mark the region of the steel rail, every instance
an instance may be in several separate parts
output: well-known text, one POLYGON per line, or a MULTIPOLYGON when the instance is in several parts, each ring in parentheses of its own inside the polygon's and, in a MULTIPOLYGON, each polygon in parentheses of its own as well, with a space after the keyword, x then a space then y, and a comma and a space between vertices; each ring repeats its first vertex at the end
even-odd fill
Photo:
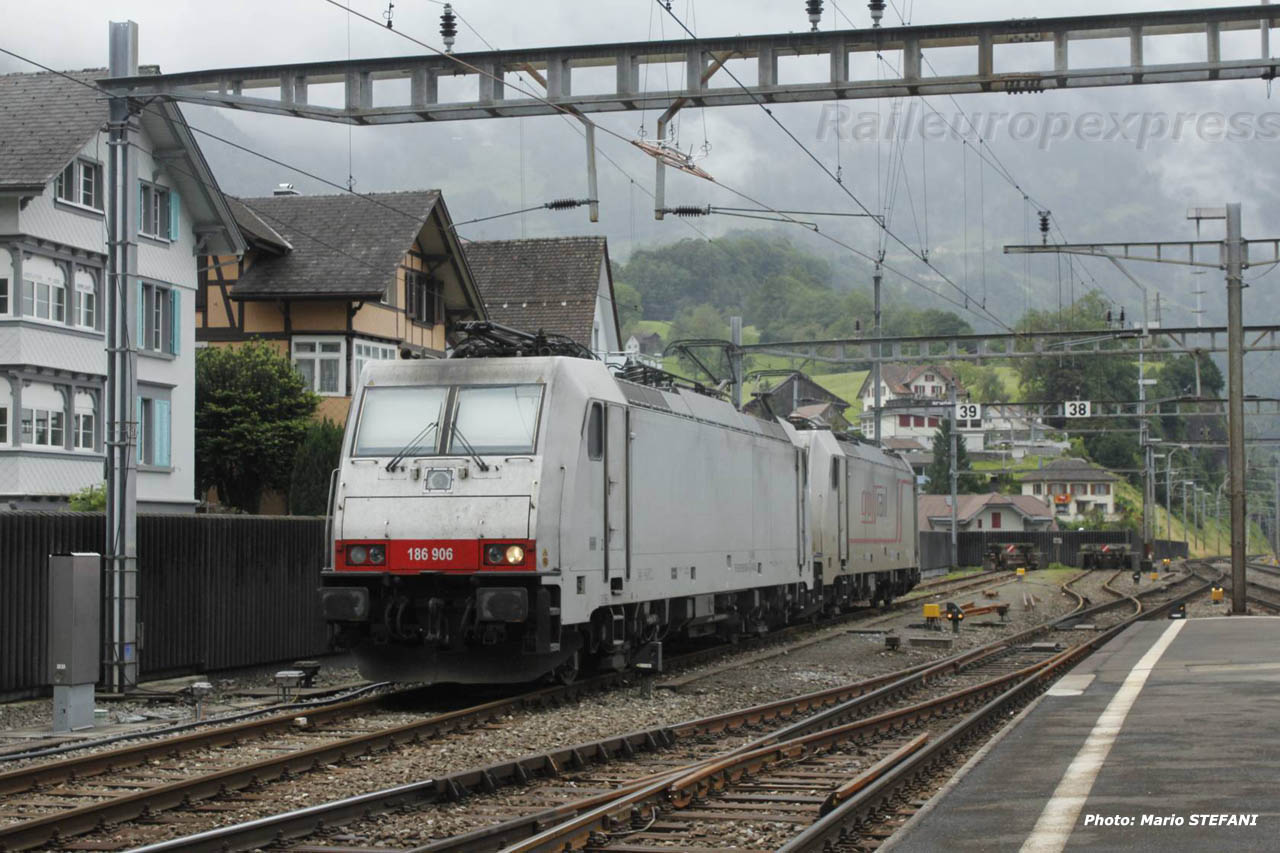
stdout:
MULTIPOLYGON (((392 726, 276 756, 226 768, 15 823, 0 826, 0 850, 20 850, 43 845, 54 839, 89 833, 105 824, 137 819, 142 816, 311 770, 322 765, 470 728, 520 709, 547 707, 625 682, 632 675, 621 672, 598 676, 573 684, 542 688, 392 726)), ((308 725, 349 715, 429 688, 413 688, 406 691, 356 699, 314 709, 300 709, 268 717, 76 757, 26 766, 0 775, 0 795, 22 794, 66 781, 100 775, 202 749, 238 744, 295 728, 300 717, 307 717, 308 725)), ((722 645, 682 655, 669 661, 678 665, 688 665, 779 640, 814 627, 799 625, 759 638, 747 645, 722 645)), ((857 613, 845 614, 838 621, 856 618, 857 613)), ((831 703, 848 697, 840 696, 827 699, 831 703)))
MULTIPOLYGON (((663 790, 661 780, 628 793, 541 832, 528 840, 508 845, 502 853, 526 853, 566 849, 620 824, 635 807, 662 797, 677 809, 720 788, 729 780, 758 771, 770 762, 799 757, 820 745, 828 747, 842 735, 880 726, 887 731, 907 720, 916 720, 958 700, 971 700, 1020 677, 1040 671, 1047 663, 1041 663, 902 709, 840 725, 840 718, 873 702, 877 691, 832 711, 805 720, 739 748, 720 762, 702 762, 663 790)), ((1074 662, 1098 644, 1096 639, 1051 657, 1050 662, 1074 662)), ((1083 597, 1068 588, 1082 573, 1062 585, 1063 590, 1076 595, 1079 601, 1073 615, 1110 609, 1126 599, 1083 609, 1083 597)), ((1106 641, 1139 617, 1137 613, 1102 635, 1106 641)), ((898 693, 911 682, 923 681, 927 672, 900 681, 898 693)), ((955 663, 949 660, 932 669, 934 675, 955 663)), ((1018 634, 1021 639, 1043 630, 1043 626, 1018 634)), ((1182 595, 1186 598, 1203 590, 1196 589, 1182 595)), ((871 781, 862 779, 858 787, 867 787, 871 781)), ((999 642, 1012 646, 1012 638, 999 642)), ((438 850, 462 848, 438 846, 438 850)), ((1071 616, 1052 621, 1051 626, 1071 616)))
MULTIPOLYGON (((873 815, 890 807, 901 789, 930 776, 949 754, 968 740, 993 727, 996 720, 1004 719, 1008 709, 1035 694, 1059 671, 1068 668, 1139 620, 1154 618, 1171 610, 1179 604, 1209 590, 1215 581, 1211 579, 1143 613, 1137 613, 1095 637, 1041 665, 1037 670, 904 761, 895 765, 852 797, 834 808, 780 849, 778 853, 814 853, 827 850, 847 840, 850 832, 873 815)), ((1193 571, 1191 576, 1205 580, 1193 571)))
MULTIPOLYGON (((464 796, 471 791, 491 791, 502 785, 522 782, 539 775, 554 776, 564 767, 585 767, 590 761, 606 761, 640 751, 664 748, 686 738, 793 715, 798 711, 840 701, 844 696, 854 698, 835 707, 843 716, 890 695, 883 690, 899 680, 898 693, 909 688, 963 660, 997 653, 1072 619, 1113 607, 1115 602, 1085 609, 1082 596, 1065 587, 1082 576, 1077 576, 1063 584, 1063 591, 1078 600, 1072 612, 986 646, 936 662, 838 687, 673 726, 665 726, 462 771, 436 779, 404 785, 150 845, 140 849, 149 851, 246 849, 310 834, 322 826, 331 826, 367 816, 371 812, 409 805, 446 801, 464 796)), ((564 810, 559 809, 513 820, 469 835, 477 836, 491 831, 512 839, 522 838, 564 817, 564 810)), ((764 746, 764 737, 745 745, 742 749, 764 746)), ((803 733, 790 727, 783 732, 803 733)), ((430 844, 420 850, 436 849, 430 844)))

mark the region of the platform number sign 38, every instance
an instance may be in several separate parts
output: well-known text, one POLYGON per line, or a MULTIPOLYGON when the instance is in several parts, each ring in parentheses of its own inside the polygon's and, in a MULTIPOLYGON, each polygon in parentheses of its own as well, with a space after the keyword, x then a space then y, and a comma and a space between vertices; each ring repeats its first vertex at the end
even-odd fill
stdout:
POLYGON ((968 421, 981 420, 981 405, 976 403, 958 403, 955 408, 955 416, 956 420, 968 421))
POLYGON ((1075 400, 1064 402, 1064 416, 1070 418, 1086 418, 1090 417, 1091 411, 1091 402, 1086 400, 1075 400))

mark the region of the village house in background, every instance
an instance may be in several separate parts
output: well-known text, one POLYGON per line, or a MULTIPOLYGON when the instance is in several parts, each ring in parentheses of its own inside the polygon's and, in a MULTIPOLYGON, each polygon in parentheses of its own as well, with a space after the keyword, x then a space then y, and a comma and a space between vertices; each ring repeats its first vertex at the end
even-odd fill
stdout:
MULTIPOLYGON (((962 494, 957 496, 957 531, 1038 531, 1058 529, 1052 512, 1038 499, 1024 495, 1010 495, 998 493, 982 494, 962 494)), ((921 531, 949 531, 951 520, 950 495, 919 495, 917 514, 921 531)))
POLYGON ((1075 457, 1061 457, 1038 469, 1018 476, 1023 496, 1031 496, 1051 509, 1055 518, 1064 522, 1077 522, 1093 511, 1100 510, 1105 520, 1114 520, 1118 518, 1115 501, 1115 486, 1121 477, 1105 469, 1075 457))
POLYGON ((361 369, 367 361, 414 357, 444 358, 455 321, 486 318, 482 301, 441 194, 433 191, 301 196, 284 184, 271 197, 231 199, 232 210, 249 246, 243 257, 210 256, 201 278, 196 310, 196 337, 200 345, 226 346, 252 339, 266 340, 290 358, 313 391, 323 398, 316 414, 344 425, 361 369))
MULTIPOLYGON (((105 69, 60 75, 49 73, 0 75, 0 124, 6 135, 0 147, 0 505, 28 508, 65 508, 68 496, 104 481, 106 268, 107 101, 93 82, 106 76, 105 69)), ((129 332, 137 347, 138 411, 130 413, 137 426, 137 499, 141 512, 182 512, 194 509, 194 314, 199 256, 236 257, 244 249, 231 212, 177 105, 155 100, 135 115, 128 129, 128 202, 137 206, 126 249, 135 253, 138 277, 124 285, 122 296, 128 300, 129 332)))
MULTIPOLYGON (((880 420, 882 441, 893 438, 916 439, 929 448, 934 434, 951 414, 950 405, 951 388, 955 385, 957 401, 968 400, 968 391, 950 368, 944 365, 924 364, 919 365, 883 364, 881 368, 881 401, 880 420)), ((857 394, 863 406, 859 422, 863 436, 873 436, 875 429, 875 391, 872 372, 868 372, 857 394)), ((985 445, 985 432, 981 418, 958 421, 958 433, 964 437, 968 451, 983 452, 985 445)))
POLYGON ((570 237, 466 242, 463 247, 490 321, 531 333, 541 332, 566 336, 593 351, 601 360, 621 360, 622 354, 607 241, 604 237, 580 236, 570 237))
POLYGON ((819 426, 829 427, 836 431, 846 431, 851 427, 843 413, 850 407, 847 402, 824 388, 802 373, 794 372, 784 378, 776 385, 766 391, 754 392, 751 399, 744 404, 744 410, 758 417, 767 418, 777 417, 784 418, 793 416, 806 419, 819 426))

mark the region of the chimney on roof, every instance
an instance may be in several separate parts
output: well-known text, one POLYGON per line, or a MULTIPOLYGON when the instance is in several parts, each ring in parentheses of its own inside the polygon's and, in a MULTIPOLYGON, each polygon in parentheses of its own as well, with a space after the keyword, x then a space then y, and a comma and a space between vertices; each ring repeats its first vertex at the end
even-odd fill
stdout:
POLYGON ((278 183, 273 192, 273 196, 296 196, 301 194, 293 187, 295 186, 291 183, 278 183))

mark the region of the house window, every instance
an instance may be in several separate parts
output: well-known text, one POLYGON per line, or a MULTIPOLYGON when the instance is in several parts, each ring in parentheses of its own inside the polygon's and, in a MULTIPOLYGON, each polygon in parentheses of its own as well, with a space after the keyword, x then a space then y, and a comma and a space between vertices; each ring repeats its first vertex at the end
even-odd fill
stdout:
POLYGON ((75 401, 72 426, 73 432, 73 447, 78 450, 94 451, 95 446, 96 401, 93 395, 85 392, 80 392, 75 395, 75 401))
POLYGON ((63 266, 47 258, 36 256, 28 256, 24 259, 23 270, 23 313, 27 316, 60 323, 65 322, 66 304, 66 273, 63 266))
POLYGON ((170 401, 154 396, 149 396, 144 393, 137 398, 137 457, 139 464, 166 468, 171 465, 170 442, 170 401))
POLYGON ((54 178, 54 196, 60 201, 78 205, 100 212, 103 210, 102 165, 80 158, 67 165, 61 173, 54 178))
POLYGON ((293 338, 292 353, 294 365, 310 389, 322 395, 333 396, 344 396, 346 392, 343 371, 345 360, 345 341, 339 337, 293 338))
POLYGON ((179 218, 180 206, 177 195, 173 190, 147 182, 139 181, 139 192, 138 229, 140 234, 157 239, 169 241, 176 240, 179 233, 179 218))
POLYGON ((443 307, 441 292, 438 282, 426 274, 406 269, 405 275, 406 291, 406 314, 412 319, 424 325, 434 325, 442 321, 443 307))
POLYGON ((925 416, 913 416, 913 423, 914 427, 925 427, 925 416))
POLYGON ((928 427, 932 428, 936 428, 940 427, 940 421, 939 417, 932 416, 928 418, 928 427))
POLYGON ((12 396, 9 381, 0 378, 0 445, 7 445, 10 441, 10 431, 12 396))
POLYGON ((935 381, 935 376, 932 374, 925 374, 923 378, 925 382, 930 382, 930 383, 935 381))
POLYGON ((12 257, 8 250, 0 248, 0 315, 6 315, 11 313, 11 292, 10 283, 13 279, 13 270, 12 257))
POLYGON ((1001 512, 997 511, 993 511, 990 516, 991 520, 991 529, 1000 529, 1002 525, 1002 521, 1001 512))
POLYGON ((1042 484, 1038 483, 1034 483, 1032 486, 1032 494, 1036 495, 1040 495, 1043 493, 1042 484))
POLYGON ((913 387, 913 391, 918 395, 923 395, 925 392, 925 387, 922 385, 917 385, 913 387))
POLYGON ((1073 483, 1071 486, 1071 494, 1088 494, 1088 485, 1083 483, 1073 483))
POLYGON ((82 267, 77 267, 75 271, 72 313, 74 322, 77 326, 88 329, 96 329, 97 307, 96 277, 93 271, 82 267))
POLYGON ((1105 496, 1110 494, 1110 485, 1107 483, 1098 483, 1092 485, 1092 495, 1098 495, 1105 496))
POLYGON ((353 372, 352 377, 352 387, 358 384, 363 368, 367 361, 376 360, 394 360, 397 355, 397 349, 394 345, 378 343, 367 341, 355 340, 354 345, 353 372))
POLYGON ((64 447, 64 412, 58 409, 32 408, 23 407, 22 412, 22 440, 25 445, 54 448, 64 447))
POLYGON ((181 334, 181 294, 177 289, 139 281, 137 296, 137 324, 139 349, 161 353, 178 354, 181 334))
POLYGON ((912 423, 912 417, 909 415, 898 415, 898 423, 899 427, 911 427, 912 423))

